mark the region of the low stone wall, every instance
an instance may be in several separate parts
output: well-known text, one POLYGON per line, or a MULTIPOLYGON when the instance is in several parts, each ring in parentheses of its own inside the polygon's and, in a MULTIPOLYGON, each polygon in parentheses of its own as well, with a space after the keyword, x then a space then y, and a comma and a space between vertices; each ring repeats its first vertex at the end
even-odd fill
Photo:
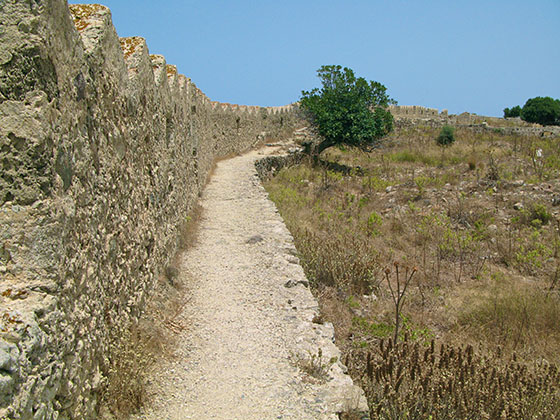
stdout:
POLYGON ((279 171, 284 168, 299 164, 305 159, 309 159, 309 156, 300 151, 290 152, 291 153, 272 156, 268 156, 258 160, 255 163, 256 170, 259 177, 263 182, 270 180, 279 171))
POLYGON ((280 138, 292 132, 296 120, 292 106, 273 108, 246 107, 213 102, 161 56, 150 55, 145 41, 138 37, 118 39, 108 8, 94 5, 67 5, 66 0, 0 1, 0 214, 0 418, 27 419, 96 419, 97 396, 104 383, 113 346, 141 314, 147 297, 177 248, 177 232, 198 197, 215 158, 244 150, 267 138, 280 138))

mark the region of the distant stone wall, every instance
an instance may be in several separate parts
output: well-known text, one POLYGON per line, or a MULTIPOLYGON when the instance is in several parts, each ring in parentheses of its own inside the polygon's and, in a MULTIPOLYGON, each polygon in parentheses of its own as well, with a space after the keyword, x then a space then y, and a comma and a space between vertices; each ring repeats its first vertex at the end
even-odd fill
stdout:
POLYGON ((395 118, 401 117, 406 118, 420 118, 439 117, 439 111, 434 108, 430 108, 419 106, 404 106, 390 105, 389 109, 395 118))
POLYGON ((177 248, 177 229, 186 219, 202 188, 215 158, 246 150, 265 138, 280 138, 292 132, 296 121, 292 106, 273 108, 246 107, 213 102, 160 55, 150 55, 144 39, 137 37, 119 39, 112 24, 110 10, 100 5, 71 5, 70 10, 65 0, 0 1, 0 259, 0 419, 96 419, 96 397, 104 382, 112 347, 126 329, 138 319, 154 285, 177 248))
POLYGON ((543 127, 537 124, 528 123, 517 118, 509 118, 507 119, 495 117, 482 116, 472 113, 465 112, 457 115, 453 114, 448 114, 447 110, 438 111, 438 109, 419 106, 402 106, 390 105, 389 109, 393 116, 397 127, 415 126, 419 124, 432 127, 440 127, 446 124, 463 127, 468 127, 478 132, 483 132, 489 130, 500 129, 504 134, 515 135, 533 135, 549 137, 553 137, 560 136, 560 127, 552 126, 543 127))

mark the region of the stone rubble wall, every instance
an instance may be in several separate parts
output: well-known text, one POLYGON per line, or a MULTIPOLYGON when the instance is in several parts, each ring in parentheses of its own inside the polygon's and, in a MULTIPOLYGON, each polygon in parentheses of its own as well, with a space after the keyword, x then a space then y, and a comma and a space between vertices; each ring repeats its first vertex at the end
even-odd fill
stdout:
POLYGON ((392 105, 388 107, 394 118, 397 127, 411 127, 419 125, 434 127, 440 127, 444 125, 451 125, 461 127, 468 127, 477 132, 483 133, 486 131, 498 129, 504 134, 511 135, 516 135, 553 137, 560 136, 560 127, 552 126, 548 126, 544 127, 538 124, 527 123, 518 118, 503 118, 482 116, 472 113, 465 112, 458 115, 452 114, 448 114, 447 110, 438 111, 438 109, 419 106, 400 106, 392 105))
POLYGON ((162 56, 150 55, 145 41, 141 37, 119 38, 112 23, 110 11, 102 5, 68 5, 66 0, 0 0, 0 219, 0 419, 96 419, 97 397, 105 382, 109 359, 117 339, 141 316, 147 298, 178 247, 178 228, 183 224, 204 185, 215 158, 246 150, 264 139, 279 139, 291 133, 297 121, 293 106, 271 108, 249 107, 213 102, 162 56))
MULTIPOLYGON (((389 109, 395 118, 399 117, 418 118, 438 117, 439 113, 437 109, 433 108, 429 108, 420 106, 406 106, 390 105, 389 109)), ((445 109, 442 113, 446 113, 445 109)))

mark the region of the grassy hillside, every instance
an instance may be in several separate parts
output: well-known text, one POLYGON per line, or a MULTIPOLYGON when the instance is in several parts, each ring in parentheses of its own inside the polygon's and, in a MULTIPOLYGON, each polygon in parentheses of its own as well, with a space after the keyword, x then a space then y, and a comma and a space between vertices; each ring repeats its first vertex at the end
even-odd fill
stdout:
POLYGON ((436 146, 437 128, 419 127, 398 130, 371 153, 335 148, 327 150, 324 157, 331 165, 313 165, 309 162, 280 171, 266 186, 295 238, 302 262, 321 304, 322 320, 334 323, 338 340, 354 378, 362 383, 369 400, 373 418, 506 418, 510 419, 555 418, 560 412, 560 293, 560 199, 560 139, 504 135, 498 130, 490 134, 475 134, 467 128, 456 130, 457 141, 446 150, 436 146))

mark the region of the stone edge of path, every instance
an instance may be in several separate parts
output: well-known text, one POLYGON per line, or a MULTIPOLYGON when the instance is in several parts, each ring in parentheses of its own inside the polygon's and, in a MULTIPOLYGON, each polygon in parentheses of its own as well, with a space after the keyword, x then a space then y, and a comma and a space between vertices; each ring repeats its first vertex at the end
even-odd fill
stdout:
MULTIPOLYGON (((318 336, 313 348, 320 349, 326 363, 330 363, 336 358, 328 370, 328 380, 325 384, 327 391, 326 397, 328 404, 336 414, 352 411, 359 415, 360 420, 369 420, 369 410, 364 391, 358 386, 354 384, 341 360, 341 353, 335 343, 335 335, 333 323, 328 322, 321 324, 312 323, 309 327, 317 332, 318 336)), ((278 150, 267 156, 255 160, 254 165, 261 184, 272 177, 280 169, 301 162, 303 158, 302 152, 289 149, 283 144, 268 144, 267 147, 281 146, 278 150)), ((315 360, 308 360, 317 353, 310 353, 307 362, 315 363, 315 360)), ((308 278, 298 283, 309 285, 308 278)), ((298 345, 300 353, 307 346, 298 345)), ((314 295, 312 298, 318 308, 318 303, 314 295)), ((290 232, 291 245, 295 248, 292 237, 290 232)), ((309 287, 304 288, 311 294, 309 287)), ((275 203, 268 198, 275 207, 275 203)), ((309 348, 303 351, 310 352, 309 348)))

